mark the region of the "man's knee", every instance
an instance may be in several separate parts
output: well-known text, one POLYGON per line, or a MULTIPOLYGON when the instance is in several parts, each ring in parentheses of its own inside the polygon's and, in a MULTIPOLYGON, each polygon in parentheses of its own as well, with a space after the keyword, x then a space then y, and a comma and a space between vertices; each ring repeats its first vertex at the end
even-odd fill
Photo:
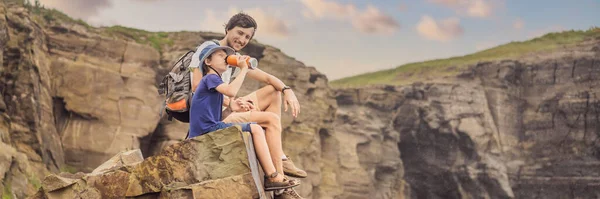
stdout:
POLYGON ((270 112, 264 112, 264 115, 269 124, 280 124, 281 121, 280 116, 277 115, 277 114, 270 112))
POLYGON ((268 85, 264 87, 263 88, 267 94, 267 96, 268 96, 275 99, 275 98, 277 99, 281 99, 281 92, 277 91, 277 90, 274 86, 270 85, 268 85))

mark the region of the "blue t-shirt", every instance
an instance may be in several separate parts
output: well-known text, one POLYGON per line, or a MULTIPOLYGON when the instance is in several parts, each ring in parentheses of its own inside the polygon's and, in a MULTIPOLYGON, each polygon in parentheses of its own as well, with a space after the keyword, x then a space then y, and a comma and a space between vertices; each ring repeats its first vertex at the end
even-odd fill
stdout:
POLYGON ((195 137, 207 133, 212 128, 221 123, 222 113, 223 95, 216 90, 216 87, 223 83, 222 79, 217 74, 208 74, 202 78, 192 98, 192 104, 190 112, 190 131, 189 137, 195 137))

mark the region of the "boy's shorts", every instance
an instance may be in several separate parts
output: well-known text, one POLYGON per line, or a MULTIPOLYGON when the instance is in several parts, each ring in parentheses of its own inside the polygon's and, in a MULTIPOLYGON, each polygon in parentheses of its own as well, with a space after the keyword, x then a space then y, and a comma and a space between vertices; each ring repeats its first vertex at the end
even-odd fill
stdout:
POLYGON ((212 128, 207 132, 203 133, 204 134, 222 129, 224 129, 235 125, 239 125, 242 127, 242 131, 249 132, 251 132, 251 129, 250 124, 258 124, 255 122, 248 122, 244 123, 219 123, 212 128))

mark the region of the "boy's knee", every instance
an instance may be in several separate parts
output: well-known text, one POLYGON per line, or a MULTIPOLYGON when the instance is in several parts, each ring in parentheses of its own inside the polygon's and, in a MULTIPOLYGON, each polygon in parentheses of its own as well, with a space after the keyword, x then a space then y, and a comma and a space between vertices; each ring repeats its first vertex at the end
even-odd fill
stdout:
POLYGON ((268 128, 272 128, 278 131, 281 131, 281 123, 280 116, 277 115, 277 114, 269 112, 266 112, 268 121, 268 128))
POLYGON ((264 134, 264 131, 260 125, 256 124, 250 124, 251 131, 253 131, 250 133, 255 134, 264 134))

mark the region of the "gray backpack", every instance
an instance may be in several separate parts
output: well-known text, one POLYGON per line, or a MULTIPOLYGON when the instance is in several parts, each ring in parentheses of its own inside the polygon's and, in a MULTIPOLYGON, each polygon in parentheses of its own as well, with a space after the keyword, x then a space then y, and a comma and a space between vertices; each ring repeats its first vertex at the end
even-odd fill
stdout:
MULTIPOLYGON (((190 78, 191 71, 189 67, 196 49, 189 51, 179 58, 179 59, 173 66, 170 72, 166 75, 164 77, 158 88, 158 93, 161 95, 166 95, 166 99, 163 106, 164 112, 166 112, 168 116, 168 120, 172 122, 172 118, 185 123, 189 123, 192 95, 193 95, 192 86, 192 81, 190 78)), ((218 45, 220 45, 218 40, 210 40, 218 45)), ((161 110, 160 117, 162 118, 163 109, 161 110)))
MULTIPOLYGON (((192 96, 190 73, 189 65, 196 50, 190 50, 181 57, 173 66, 170 72, 164 76, 162 81, 158 87, 158 94, 167 96, 163 106, 164 112, 167 113, 169 121, 172 121, 172 118, 185 123, 189 123, 189 113, 191 104, 192 96)), ((161 110, 160 115, 162 119, 163 110, 161 110)))

